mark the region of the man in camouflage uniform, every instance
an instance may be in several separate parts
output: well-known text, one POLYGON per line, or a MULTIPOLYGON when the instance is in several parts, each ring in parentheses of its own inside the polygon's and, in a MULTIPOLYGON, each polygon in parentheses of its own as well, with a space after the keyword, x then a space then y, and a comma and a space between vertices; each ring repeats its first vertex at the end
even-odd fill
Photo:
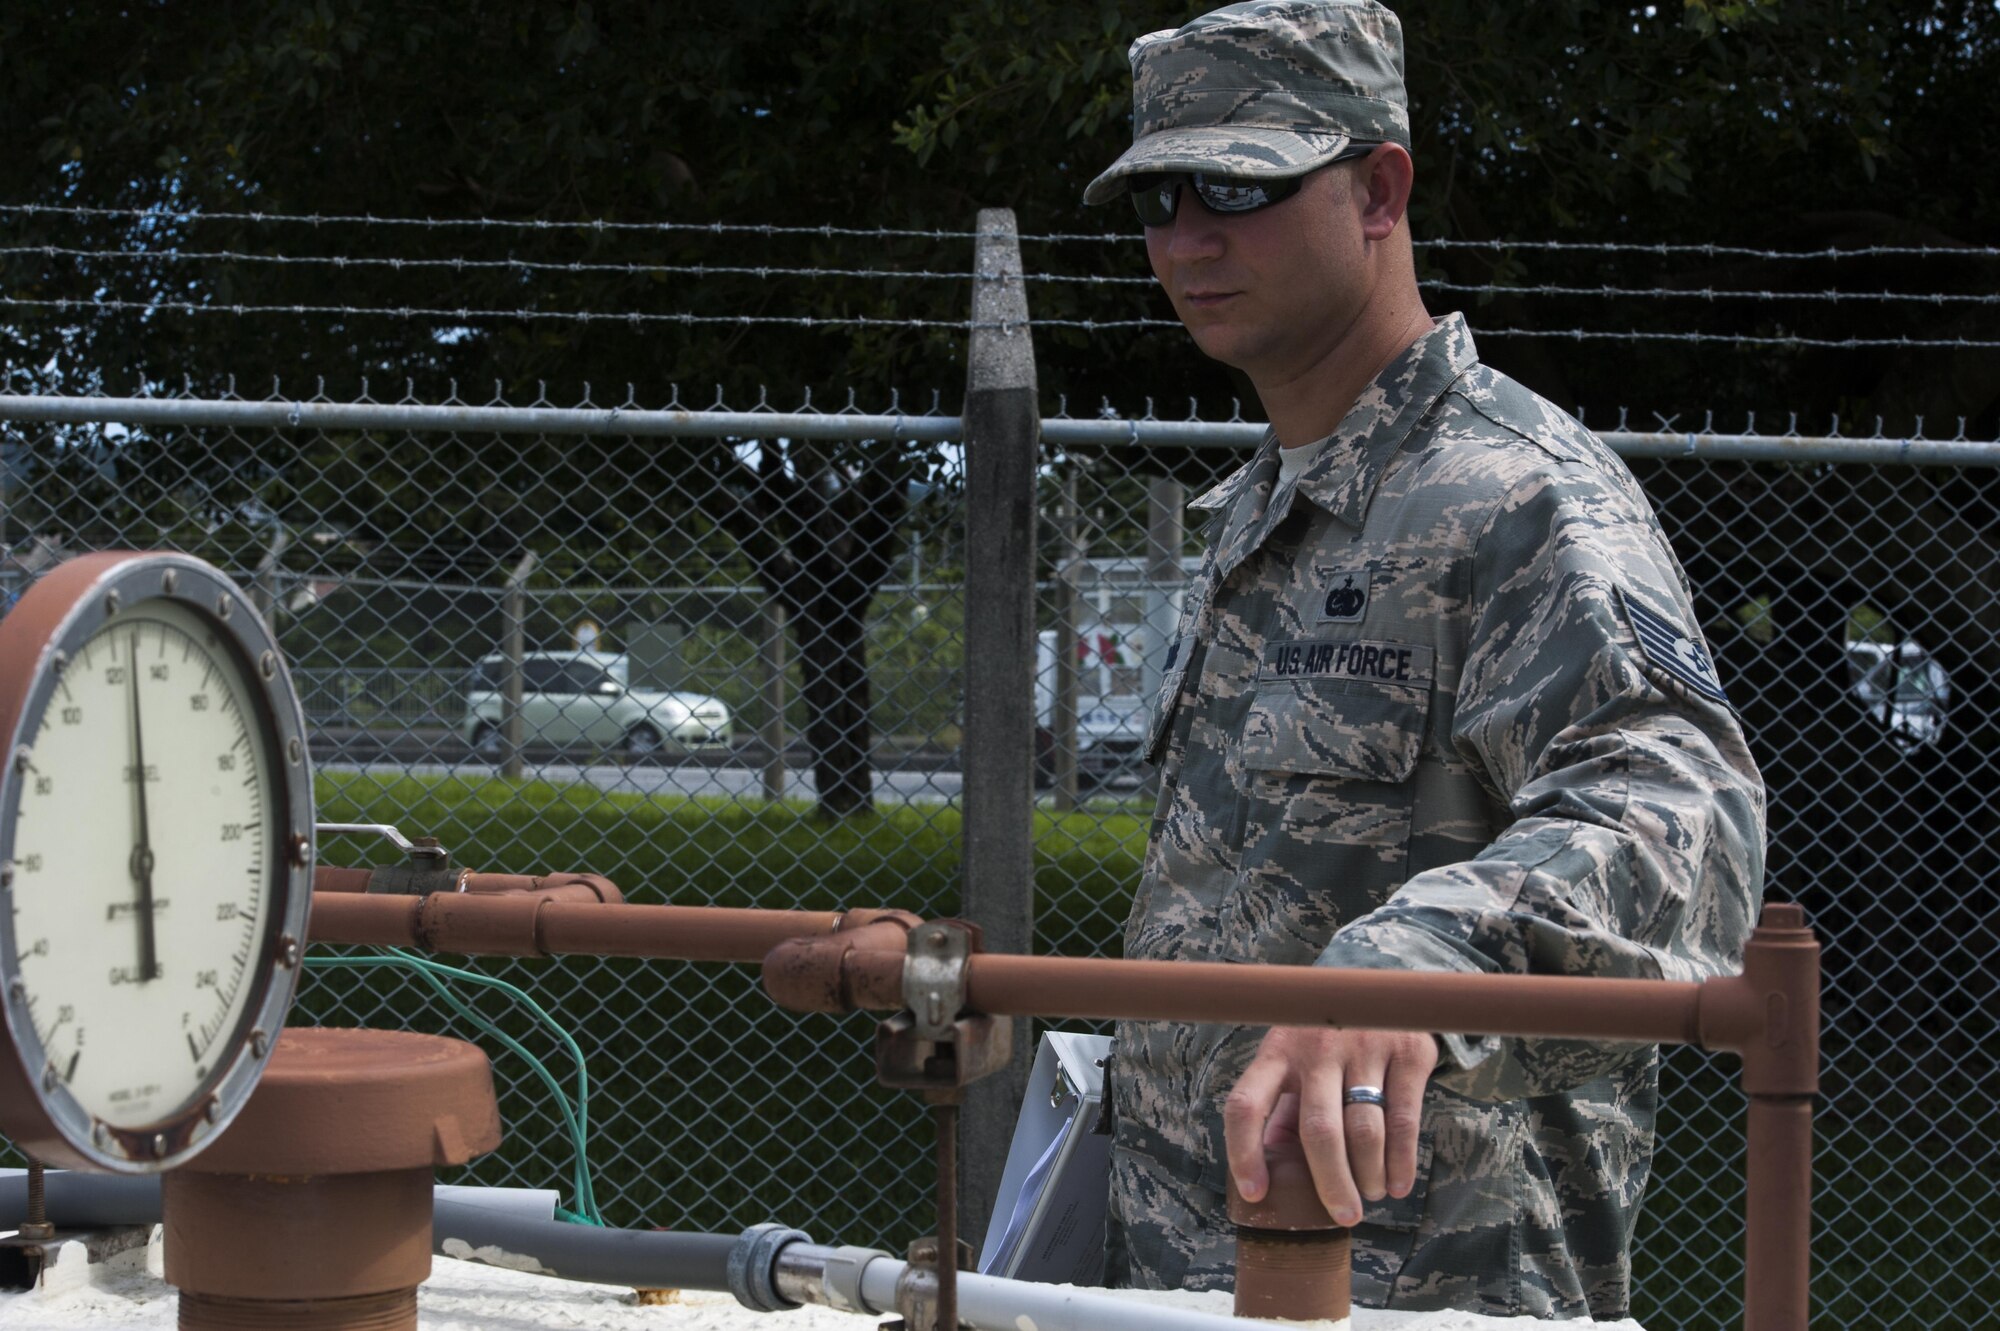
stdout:
MULTIPOLYGON (((1624 465, 1577 421, 1480 361, 1461 317, 1430 318, 1418 294, 1405 210, 1412 180, 1399 22, 1373 0, 1258 0, 1135 42, 1135 143, 1086 193, 1092 203, 1133 196, 1156 274, 1202 350, 1250 375, 1273 424, 1250 462, 1192 505, 1211 514, 1207 553, 1168 655, 1149 746, 1162 786, 1142 882, 1125 930, 1127 956, 1424 970, 1695 979, 1735 971, 1762 892, 1763 789, 1701 639, 1685 579, 1646 500, 1624 465)), ((1657 1048, 1403 1033, 1123 1023, 1112 1074, 1116 1118, 1109 1256, 1113 1283, 1206 1289, 1233 1280, 1226 1172, 1261 1197, 1265 1137, 1297 1130, 1330 1211, 1354 1226, 1354 1296, 1364 1306, 1617 1318, 1628 1306, 1630 1240, 1650 1164, 1657 1095, 1657 1048)))

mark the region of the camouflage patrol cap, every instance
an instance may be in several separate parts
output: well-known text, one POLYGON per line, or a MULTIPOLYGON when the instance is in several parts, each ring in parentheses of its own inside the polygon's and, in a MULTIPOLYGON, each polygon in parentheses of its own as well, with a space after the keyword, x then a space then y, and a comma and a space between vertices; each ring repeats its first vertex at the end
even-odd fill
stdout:
POLYGON ((1331 159, 1353 141, 1410 143, 1404 82, 1402 31, 1396 15, 1375 0, 1251 0, 1212 11, 1179 28, 1146 34, 1132 44, 1134 143, 1084 192, 1086 204, 1107 203, 1124 193, 1123 178, 1155 171, 1204 171, 1251 178, 1280 178, 1304 173, 1331 159))

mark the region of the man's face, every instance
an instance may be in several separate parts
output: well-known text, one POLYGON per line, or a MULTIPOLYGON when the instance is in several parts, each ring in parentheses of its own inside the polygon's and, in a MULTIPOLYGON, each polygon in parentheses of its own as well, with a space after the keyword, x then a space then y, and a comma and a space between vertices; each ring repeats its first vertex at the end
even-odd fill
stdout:
POLYGON ((1244 371, 1256 382, 1276 385, 1307 371, 1337 345, 1364 305, 1374 280, 1367 267, 1360 223, 1365 201, 1364 162, 1326 167, 1307 176, 1298 194, 1253 213, 1215 214, 1202 205, 1192 189, 1183 188, 1174 218, 1166 226, 1145 228, 1148 253, 1154 273, 1196 342, 1207 356, 1244 371))

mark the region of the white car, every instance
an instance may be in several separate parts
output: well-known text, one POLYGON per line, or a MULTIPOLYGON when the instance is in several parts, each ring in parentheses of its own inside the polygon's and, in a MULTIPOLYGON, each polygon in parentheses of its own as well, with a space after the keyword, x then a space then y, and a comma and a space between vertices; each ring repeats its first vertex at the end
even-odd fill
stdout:
MULTIPOLYGON (((535 746, 618 748, 631 758, 647 758, 669 750, 730 742, 731 718, 727 705, 712 696, 693 692, 636 690, 629 687, 629 661, 625 655, 589 652, 529 652, 522 657, 522 743, 535 746)), ((469 745, 483 757, 498 758, 504 750, 504 683, 508 669, 507 657, 495 655, 481 660, 469 679, 462 733, 469 745)))
POLYGON ((1951 692, 1948 674, 1917 641, 1906 639, 1894 646, 1869 642, 1849 642, 1846 648, 1852 685, 1859 700, 1895 742, 1906 749, 1936 744, 1943 733, 1951 692))

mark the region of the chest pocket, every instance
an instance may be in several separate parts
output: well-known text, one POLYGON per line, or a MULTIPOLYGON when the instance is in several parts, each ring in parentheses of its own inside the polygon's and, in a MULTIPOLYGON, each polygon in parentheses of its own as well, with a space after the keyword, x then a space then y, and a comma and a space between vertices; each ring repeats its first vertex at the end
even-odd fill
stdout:
POLYGON ((1240 743, 1244 788, 1240 874, 1221 908, 1219 922, 1224 956, 1285 964, 1311 964, 1340 926, 1382 904, 1407 875, 1415 783, 1431 698, 1425 684, 1353 679, 1264 679, 1250 705, 1240 743))

